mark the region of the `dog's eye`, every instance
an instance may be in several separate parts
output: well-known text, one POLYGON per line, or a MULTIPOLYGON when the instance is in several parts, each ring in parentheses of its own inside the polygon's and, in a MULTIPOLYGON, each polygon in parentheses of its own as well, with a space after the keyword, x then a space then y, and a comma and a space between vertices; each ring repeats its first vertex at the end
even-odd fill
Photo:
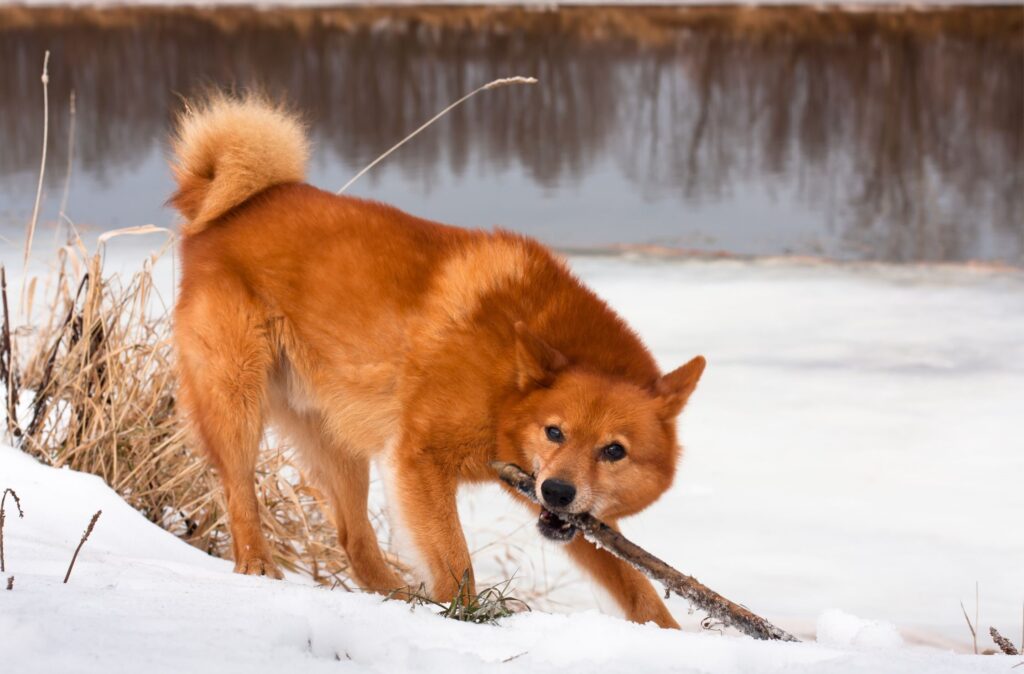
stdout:
POLYGON ((548 439, 553 442, 560 443, 564 441, 564 435, 560 428, 556 426, 548 426, 545 428, 545 432, 548 439))
POLYGON ((626 450, 620 443, 612 443, 603 448, 601 452, 601 458, 608 461, 614 462, 623 459, 626 455, 626 450))

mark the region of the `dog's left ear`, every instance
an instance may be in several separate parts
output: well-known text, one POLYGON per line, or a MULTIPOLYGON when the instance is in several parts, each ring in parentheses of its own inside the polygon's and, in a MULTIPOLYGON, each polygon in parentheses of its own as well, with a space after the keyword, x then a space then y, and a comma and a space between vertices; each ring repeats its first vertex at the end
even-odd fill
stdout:
POLYGON ((544 387, 548 386, 553 382, 557 372, 568 365, 568 361, 564 355, 530 332, 523 321, 519 321, 514 325, 516 336, 515 352, 518 387, 523 391, 537 386, 544 387))
POLYGON ((673 418, 679 414, 695 388, 706 366, 706 359, 702 356, 697 356, 682 366, 660 378, 655 387, 658 396, 662 403, 662 417, 668 419, 673 418))

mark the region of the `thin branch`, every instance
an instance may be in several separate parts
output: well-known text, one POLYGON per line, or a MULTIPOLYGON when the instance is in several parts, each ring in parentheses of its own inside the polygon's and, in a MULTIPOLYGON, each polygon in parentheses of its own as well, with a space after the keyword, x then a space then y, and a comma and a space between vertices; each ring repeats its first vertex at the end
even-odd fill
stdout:
POLYGON ((96 523, 102 513, 102 509, 93 515, 75 551, 68 568, 63 583, 67 584, 70 577, 71 573, 80 551, 91 534, 96 523))
POLYGON ((442 110, 376 159, 360 171, 335 193, 341 195, 357 180, 372 168, 422 131, 449 112, 477 94, 483 91, 514 84, 535 84, 538 79, 531 77, 516 76, 497 79, 481 86, 462 97, 442 110))
POLYGON ((6 589, 6 590, 10 591, 13 590, 15 577, 12 575, 7 578, 6 589))
MULTIPOLYGON (((589 514, 558 514, 561 518, 576 526, 587 540, 626 562, 652 579, 660 582, 669 590, 683 597, 709 614, 712 618, 733 627, 754 638, 765 640, 799 641, 796 637, 773 625, 744 607, 729 600, 702 584, 694 578, 678 571, 629 540, 620 533, 589 514)), ((532 501, 537 503, 534 478, 512 463, 494 462, 490 465, 495 469, 502 480, 532 501)))

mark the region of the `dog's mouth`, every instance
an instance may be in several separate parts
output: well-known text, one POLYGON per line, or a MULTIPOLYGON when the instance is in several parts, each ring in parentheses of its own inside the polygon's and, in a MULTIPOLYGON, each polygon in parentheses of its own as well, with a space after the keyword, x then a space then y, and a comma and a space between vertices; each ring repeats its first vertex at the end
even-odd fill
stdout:
POLYGON ((571 541, 578 531, 577 527, 569 522, 564 520, 557 514, 542 507, 538 520, 537 526, 540 533, 547 539, 558 542, 566 542, 571 541))

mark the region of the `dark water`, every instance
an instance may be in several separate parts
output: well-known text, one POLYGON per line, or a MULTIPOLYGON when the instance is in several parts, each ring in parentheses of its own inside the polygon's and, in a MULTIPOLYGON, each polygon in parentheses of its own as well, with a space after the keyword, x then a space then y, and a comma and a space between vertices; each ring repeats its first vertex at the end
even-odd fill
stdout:
POLYGON ((315 144, 311 181, 335 190, 360 168, 461 94, 497 76, 534 75, 539 85, 488 91, 444 119, 354 185, 349 193, 383 199, 422 216, 468 226, 500 226, 527 232, 562 248, 647 245, 739 254, 806 254, 902 262, 984 260, 1024 264, 1024 13, 1011 9, 846 14, 793 10, 645 10, 584 9, 545 11, 464 9, 340 10, 283 12, 170 10, 48 11, 0 9, 0 221, 3 235, 18 240, 32 209, 42 136, 41 63, 49 48, 50 141, 42 222, 56 222, 67 178, 70 92, 75 92, 73 156, 67 214, 84 230, 174 222, 174 214, 162 206, 172 188, 165 162, 167 126, 180 101, 207 86, 260 86, 291 101, 309 120, 315 144))

